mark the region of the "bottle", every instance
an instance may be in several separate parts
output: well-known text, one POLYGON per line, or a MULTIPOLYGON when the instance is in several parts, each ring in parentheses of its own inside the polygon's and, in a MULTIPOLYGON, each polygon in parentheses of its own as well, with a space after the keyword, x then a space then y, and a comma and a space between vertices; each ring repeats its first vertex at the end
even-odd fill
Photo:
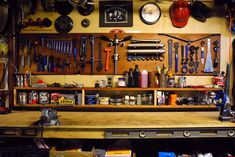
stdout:
POLYGON ((129 105, 130 103, 130 99, 129 95, 125 95, 124 99, 124 103, 125 105, 129 105))
POLYGON ((134 96, 130 96, 130 105, 135 105, 136 103, 136 98, 134 96))
POLYGON ((162 103, 164 106, 166 101, 165 100, 165 92, 162 92, 162 103))
POLYGON ((146 94, 143 94, 142 97, 142 104, 145 105, 147 104, 147 99, 146 94))
POLYGON ((161 70, 159 66, 156 67, 156 72, 155 83, 155 87, 158 88, 160 87, 160 83, 159 79, 160 79, 161 70))
POLYGON ((138 105, 142 105, 142 99, 140 94, 138 94, 136 100, 136 104, 138 105))
POLYGON ((129 76, 128 71, 126 71, 125 70, 124 75, 126 86, 129 86, 129 84, 128 80, 129 76))
POLYGON ((128 87, 133 87, 134 86, 134 82, 133 69, 131 68, 129 69, 128 78, 128 87))
POLYGON ((153 95, 151 94, 149 94, 148 99, 148 105, 153 105, 153 95))
POLYGON ((140 71, 139 70, 138 65, 135 65, 135 68, 133 73, 134 77, 134 87, 139 87, 139 83, 140 79, 139 80, 140 75, 140 71))
POLYGON ((166 68, 163 63, 163 68, 161 69, 160 80, 160 87, 164 87, 162 88, 166 87, 166 68))
POLYGON ((147 70, 142 70, 140 74, 140 87, 143 88, 148 88, 148 74, 147 70))

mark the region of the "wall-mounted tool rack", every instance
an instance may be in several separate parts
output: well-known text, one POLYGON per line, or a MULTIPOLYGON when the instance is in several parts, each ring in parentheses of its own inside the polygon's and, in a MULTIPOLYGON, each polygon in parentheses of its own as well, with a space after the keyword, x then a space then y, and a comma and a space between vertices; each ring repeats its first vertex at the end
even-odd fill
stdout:
POLYGON ((114 73, 114 61, 113 57, 115 47, 113 42, 115 38, 115 34, 107 33, 103 34, 97 33, 95 34, 22 34, 18 39, 18 55, 20 59, 18 61, 18 66, 21 73, 25 73, 28 69, 33 74, 93 74, 97 75, 116 74, 122 74, 130 68, 133 68, 138 63, 140 70, 145 69, 149 71, 155 71, 157 66, 162 67, 164 65, 168 67, 170 66, 170 61, 172 61, 171 65, 172 72, 178 75, 213 75, 213 71, 220 72, 220 34, 167 34, 147 33, 117 34, 118 43, 117 48, 118 57, 117 61, 118 67, 116 73, 114 73), (210 65, 208 70, 207 60, 208 52, 210 52, 210 65), (91 46, 91 37, 94 37, 94 47, 91 46), (169 51, 169 40, 172 42, 171 53, 169 51), (106 65, 106 54, 109 53, 108 57, 109 59, 108 65, 106 65), (94 49, 94 57, 91 56, 91 50, 94 49), (102 54, 102 62, 100 62, 100 58, 99 54, 102 54), (130 37, 124 42, 121 41, 127 37, 130 37), (178 54, 176 54, 176 45, 178 48, 178 54), (186 57, 186 51, 188 49, 187 59, 186 57), (100 63, 103 67, 100 70, 100 63), (183 53, 185 57, 181 57, 183 53), (92 63, 94 68, 91 67, 92 63), (102 51, 99 53, 99 49, 102 51))

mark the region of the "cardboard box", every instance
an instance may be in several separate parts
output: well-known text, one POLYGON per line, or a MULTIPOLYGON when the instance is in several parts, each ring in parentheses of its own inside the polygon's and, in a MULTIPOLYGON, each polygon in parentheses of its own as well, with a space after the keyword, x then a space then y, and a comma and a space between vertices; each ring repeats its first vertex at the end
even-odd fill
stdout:
POLYGON ((94 157, 94 156, 92 152, 88 152, 75 149, 74 150, 58 151, 54 148, 56 147, 54 147, 50 150, 49 154, 49 157, 94 157))

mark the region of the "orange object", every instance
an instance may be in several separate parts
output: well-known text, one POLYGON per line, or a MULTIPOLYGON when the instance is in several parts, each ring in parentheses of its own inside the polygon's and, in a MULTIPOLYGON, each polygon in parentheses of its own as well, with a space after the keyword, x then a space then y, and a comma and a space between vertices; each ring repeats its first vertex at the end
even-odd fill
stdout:
POLYGON ((170 94, 170 105, 177 105, 176 102, 177 98, 177 94, 170 94))
POLYGON ((109 69, 109 54, 111 51, 111 49, 109 48, 105 48, 104 51, 106 52, 106 56, 105 69, 107 72, 109 69))

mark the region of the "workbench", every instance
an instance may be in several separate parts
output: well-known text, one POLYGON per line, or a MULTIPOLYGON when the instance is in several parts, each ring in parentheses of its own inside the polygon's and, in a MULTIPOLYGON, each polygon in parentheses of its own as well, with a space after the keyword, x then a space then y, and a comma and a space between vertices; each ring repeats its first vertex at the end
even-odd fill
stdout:
POLYGON ((219 112, 142 112, 58 112, 59 119, 61 124, 57 126, 32 126, 33 123, 39 119, 41 112, 37 111, 12 111, 10 114, 0 115, 0 137, 27 137, 60 138, 72 138, 95 139, 121 139, 156 138, 191 138, 224 137, 235 137, 235 122, 222 122, 218 120, 219 112))

